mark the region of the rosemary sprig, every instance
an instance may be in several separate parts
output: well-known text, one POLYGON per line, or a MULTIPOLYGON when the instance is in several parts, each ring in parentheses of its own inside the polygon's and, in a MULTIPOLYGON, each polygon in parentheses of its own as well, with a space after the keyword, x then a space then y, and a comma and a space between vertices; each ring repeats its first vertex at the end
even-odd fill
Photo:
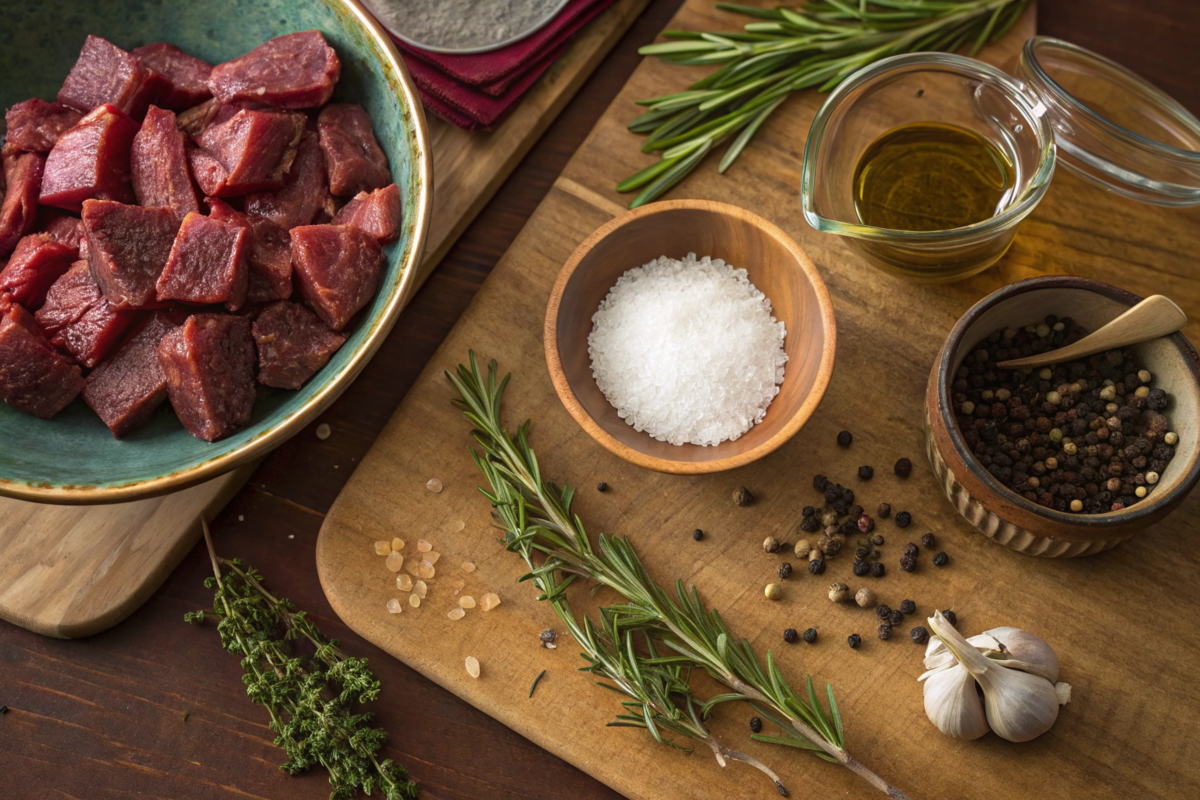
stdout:
POLYGON ((642 47, 638 52, 683 65, 722 65, 717 70, 684 91, 639 101, 647 110, 628 124, 630 131, 648 134, 642 152, 661 152, 660 160, 617 184, 620 193, 642 189, 629 206, 634 208, 661 196, 693 170, 713 148, 734 136, 734 140, 720 161, 718 171, 724 174, 767 118, 794 92, 812 87, 824 93, 861 68, 888 56, 921 51, 956 51, 968 44, 970 56, 1008 31, 1031 0, 811 0, 800 9, 764 9, 721 3, 716 7, 760 20, 746 24, 743 32, 714 33, 668 30, 663 35, 672 40, 642 47))
MULTIPOLYGON (((687 670, 701 668, 732 691, 709 700, 700 707, 702 719, 718 704, 732 700, 750 701, 790 735, 784 742, 812 751, 824 759, 844 765, 893 798, 906 797, 851 756, 846 749, 842 723, 830 686, 826 687, 829 711, 822 706, 808 677, 804 698, 791 689, 768 650, 765 668, 748 640, 733 638, 717 611, 705 609, 694 586, 687 589, 677 580, 674 597, 654 581, 628 540, 601 533, 598 548, 592 546, 579 517, 570 511, 575 490, 543 479, 536 456, 528 442, 529 420, 510 436, 500 420, 501 399, 510 375, 497 382, 497 363, 489 362, 486 381, 480 373, 472 351, 468 366, 446 374, 461 396, 453 401, 474 428, 472 434, 484 454, 471 453, 492 488, 482 491, 495 508, 495 514, 505 531, 505 547, 521 554, 532 570, 522 579, 533 579, 580 643, 593 643, 597 630, 587 618, 580 627, 565 604, 565 588, 580 575, 618 592, 627 602, 607 608, 601 619, 612 643, 625 644, 633 657, 627 634, 637 631, 648 639, 650 657, 639 663, 675 670, 661 680, 686 685, 687 670), (672 652, 660 657, 654 650, 656 641, 672 652), (541 566, 535 564, 535 553, 546 556, 541 566), (558 573, 568 576, 558 583, 558 573)), ((638 661, 624 665, 602 662, 607 678, 633 668, 638 661)), ((646 726, 654 734, 656 719, 646 716, 646 726)), ((670 715, 674 719, 687 718, 687 706, 682 714, 670 715)), ((607 648, 599 647, 595 650, 603 658, 607 648)), ((652 705, 662 698, 651 694, 652 705)))
POLYGON ((237 560, 218 558, 206 523, 201 522, 214 573, 204 584, 215 591, 212 610, 185 614, 185 620, 196 625, 215 618, 224 648, 241 657, 249 698, 267 709, 271 717, 270 727, 277 735, 274 744, 284 748, 288 758, 280 768, 294 775, 318 764, 326 769, 333 790, 329 800, 349 800, 360 790, 369 795, 377 788, 386 800, 414 800, 418 793, 417 784, 409 780, 406 769, 390 759, 380 760, 376 757, 387 735, 384 730, 368 726, 372 713, 352 714, 351 705, 376 700, 381 684, 368 669, 366 660, 347 656, 334 640, 325 639, 303 611, 299 611, 286 599, 277 598, 264 587, 261 574, 237 560), (313 648, 313 654, 305 659, 294 654, 293 642, 300 640, 313 648))

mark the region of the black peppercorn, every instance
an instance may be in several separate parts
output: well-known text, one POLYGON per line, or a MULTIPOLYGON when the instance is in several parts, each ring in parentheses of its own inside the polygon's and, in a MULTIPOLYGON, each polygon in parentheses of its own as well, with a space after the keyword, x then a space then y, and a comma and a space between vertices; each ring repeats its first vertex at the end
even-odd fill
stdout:
POLYGON ((847 510, 847 514, 853 519, 856 520, 863 514, 864 510, 862 506, 858 504, 851 504, 847 510))
POLYGON ((941 612, 942 614, 951 625, 956 626, 957 624, 957 618, 955 614, 952 610, 946 609, 941 612))
POLYGON ((858 472, 858 477, 862 480, 869 480, 873 478, 873 467, 864 465, 859 467, 858 472))
POLYGON ((780 565, 778 572, 780 579, 787 579, 791 576, 793 569, 791 562, 785 562, 780 565))
POLYGON ((847 642, 850 648, 854 649, 858 648, 861 642, 861 636, 856 633, 851 635, 847 638, 847 642))
POLYGON ((912 463, 910 459, 906 458, 901 458, 894 464, 894 471, 897 476, 906 477, 912 472, 912 463))
POLYGON ((905 571, 911 572, 917 570, 917 559, 913 556, 905 555, 900 558, 900 566, 905 571))
POLYGON ((820 529, 820 519, 815 516, 807 516, 802 519, 799 528, 803 531, 810 533, 814 533, 820 529))
POLYGON ((880 624, 878 630, 878 637, 882 640, 886 640, 890 638, 892 633, 892 626, 886 622, 880 624))
POLYGON ((856 561, 865 561, 869 557, 870 553, 867 547, 862 546, 855 548, 854 557, 856 561))
POLYGON ((762 728, 762 723, 761 719, 755 716, 750 718, 750 728, 753 733, 757 733, 761 732, 762 728))
POLYGON ((905 618, 905 616, 903 612, 897 609, 892 611, 888 620, 887 620, 891 625, 896 626, 902 624, 905 618))
POLYGON ((923 627, 919 626, 914 628, 910 632, 910 636, 914 643, 920 645, 927 644, 929 637, 928 631, 923 627))
POLYGON ((887 604, 879 604, 876 609, 876 614, 879 619, 886 621, 891 617, 892 610, 887 604))
POLYGON ((600 481, 597 486, 597 490, 600 492, 605 492, 607 489, 607 483, 603 481, 600 481))
POLYGON ((840 446, 847 447, 852 443, 852 434, 848 431, 843 430, 837 434, 837 442, 840 446))
POLYGON ((881 562, 876 562, 870 566, 870 574, 874 577, 878 578, 885 576, 885 565, 881 562))
POLYGON ((861 561, 855 561, 853 565, 853 573, 859 577, 864 577, 870 573, 871 567, 867 562, 859 560, 861 561))
POLYGON ((906 511, 896 513, 895 522, 899 528, 906 528, 911 522, 911 514, 906 511))
POLYGON ((812 506, 805 506, 802 510, 802 516, 806 518, 814 516, 816 509, 812 506))
POLYGON ((921 545, 927 548, 932 548, 937 544, 934 536, 931 532, 924 534, 921 538, 921 545))
POLYGON ((741 506, 748 506, 753 501, 753 497, 749 490, 745 487, 741 487, 733 493, 733 499, 736 505, 741 506))
POLYGON ((880 503, 877 508, 877 516, 885 519, 889 517, 891 513, 891 506, 887 503, 880 503))
POLYGON ((904 555, 916 557, 919 553, 919 549, 917 545, 911 542, 906 544, 904 550, 904 555))
POLYGON ((819 559, 816 559, 809 562, 808 567, 810 574, 815 575, 821 575, 825 570, 825 562, 823 558, 819 559))
POLYGON ((803 633, 803 638, 805 642, 810 644, 814 643, 817 639, 818 635, 816 629, 811 627, 803 633))
POLYGON ((784 629, 783 636, 784 640, 788 643, 793 643, 797 641, 798 637, 797 631, 793 628, 784 629))
POLYGON ((948 562, 948 556, 943 550, 934 555, 933 560, 934 565, 940 567, 945 566, 948 562))
POLYGON ((701 541, 704 535, 702 529, 696 528, 692 534, 692 538, 696 541, 701 541))
POLYGON ((900 609, 905 615, 915 613, 916 609, 915 601, 905 599, 901 602, 900 609))
POLYGON ((885 538, 880 534, 875 534, 871 539, 871 543, 876 546, 882 546, 885 542, 885 538))

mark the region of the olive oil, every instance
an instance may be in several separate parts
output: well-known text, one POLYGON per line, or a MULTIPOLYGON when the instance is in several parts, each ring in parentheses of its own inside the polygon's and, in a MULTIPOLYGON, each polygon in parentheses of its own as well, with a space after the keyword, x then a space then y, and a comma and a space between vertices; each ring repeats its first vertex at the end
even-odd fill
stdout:
POLYGON ((880 228, 910 231, 938 231, 971 225, 993 217, 1013 186, 1015 175, 1013 164, 999 147, 977 133, 955 125, 929 122, 920 122, 901 126, 886 133, 866 148, 854 171, 854 202, 859 219, 865 224, 880 228))

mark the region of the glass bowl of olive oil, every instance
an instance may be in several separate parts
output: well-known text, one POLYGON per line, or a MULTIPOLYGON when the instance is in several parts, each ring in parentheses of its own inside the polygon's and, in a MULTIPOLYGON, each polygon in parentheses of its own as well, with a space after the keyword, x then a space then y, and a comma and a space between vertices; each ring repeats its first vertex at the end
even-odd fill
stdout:
POLYGON ((975 274, 994 264, 1010 246, 1018 224, 1035 208, 1050 183, 1055 163, 1055 143, 1044 105, 1010 76, 980 61, 952 54, 918 53, 887 58, 852 75, 829 96, 811 126, 805 150, 801 190, 804 216, 815 229, 843 236, 877 268, 919 282, 949 282, 975 274))

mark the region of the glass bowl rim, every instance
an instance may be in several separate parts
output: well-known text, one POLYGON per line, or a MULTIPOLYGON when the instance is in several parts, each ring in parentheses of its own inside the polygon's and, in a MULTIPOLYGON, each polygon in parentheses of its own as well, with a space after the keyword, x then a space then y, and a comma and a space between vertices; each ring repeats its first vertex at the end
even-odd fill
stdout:
POLYGON ((1055 140, 1042 101, 1030 96, 1018 81, 997 68, 977 59, 950 53, 919 52, 888 57, 865 67, 850 75, 826 99, 812 122, 805 145, 801 183, 802 212, 809 223, 816 230, 863 239, 909 244, 949 243, 964 244, 989 238, 998 232, 1017 224, 1034 209, 1048 188, 1055 166, 1055 140), (999 214, 979 223, 940 231, 905 231, 826 219, 814 211, 813 202, 817 154, 829 119, 850 91, 884 74, 911 66, 927 67, 939 72, 954 72, 999 86, 1037 125, 1037 134, 1041 143, 1038 167, 1020 198, 999 214))
POLYGON ((1149 152, 1156 156, 1200 164, 1200 151, 1188 150, 1155 140, 1119 125, 1087 106, 1054 80, 1037 59, 1036 49, 1043 45, 1063 50, 1111 69, 1129 82, 1157 105, 1171 114, 1172 118, 1184 124, 1200 138, 1200 121, 1173 98, 1124 66, 1092 51, 1063 40, 1047 36, 1034 36, 1025 42, 1022 51, 1022 60, 1042 84, 1037 91, 1045 89, 1066 111, 1068 117, 1078 115, 1098 124, 1106 135, 1149 152))

